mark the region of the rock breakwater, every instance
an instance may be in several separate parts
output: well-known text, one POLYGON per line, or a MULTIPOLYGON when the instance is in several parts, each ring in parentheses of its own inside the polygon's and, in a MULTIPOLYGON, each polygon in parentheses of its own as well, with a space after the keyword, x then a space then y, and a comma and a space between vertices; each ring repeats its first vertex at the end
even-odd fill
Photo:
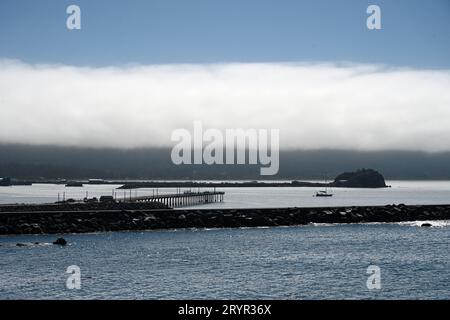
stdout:
POLYGON ((16 211, 6 212, 4 208, 0 211, 0 234, 4 235, 21 234, 54 234, 100 232, 134 230, 146 230, 192 228, 225 228, 287 226, 302 225, 313 223, 355 223, 378 222, 395 222, 425 220, 450 220, 450 205, 425 205, 419 206, 389 205, 387 206, 331 207, 313 208, 274 208, 252 209, 184 209, 180 210, 166 209, 125 208, 110 210, 35 211, 16 211))

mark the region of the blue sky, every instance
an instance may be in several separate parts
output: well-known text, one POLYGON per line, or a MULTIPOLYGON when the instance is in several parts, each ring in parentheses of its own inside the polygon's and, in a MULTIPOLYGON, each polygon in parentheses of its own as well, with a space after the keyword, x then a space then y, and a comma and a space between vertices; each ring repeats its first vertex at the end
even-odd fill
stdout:
POLYGON ((309 0, 305 1, 293 0, 157 0, 113 0, 38 0, 0 0, 0 58, 18 59, 28 63, 56 63, 89 66, 106 66, 110 65, 192 63, 313 61, 373 63, 420 68, 450 69, 450 0, 396 0, 384 1, 346 0, 339 1, 309 0), (70 4, 80 5, 82 12, 82 31, 70 31, 66 29, 66 7, 70 4), (382 11, 382 30, 370 31, 366 29, 366 9, 369 4, 378 4, 382 11))

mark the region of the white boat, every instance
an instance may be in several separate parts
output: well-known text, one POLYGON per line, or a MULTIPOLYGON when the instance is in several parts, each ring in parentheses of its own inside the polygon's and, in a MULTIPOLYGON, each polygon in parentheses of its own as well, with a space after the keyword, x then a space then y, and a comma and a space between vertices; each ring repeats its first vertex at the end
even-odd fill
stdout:
POLYGON ((328 191, 326 190, 322 190, 317 192, 316 192, 315 196, 318 197, 330 197, 334 195, 332 193, 328 193, 328 191))
MULTIPOLYGON (((326 188, 323 190, 319 190, 321 191, 316 192, 315 196, 318 197, 332 197, 334 193, 328 192, 328 187, 324 187, 326 188)), ((327 183, 326 180, 324 181, 325 185, 327 183)))

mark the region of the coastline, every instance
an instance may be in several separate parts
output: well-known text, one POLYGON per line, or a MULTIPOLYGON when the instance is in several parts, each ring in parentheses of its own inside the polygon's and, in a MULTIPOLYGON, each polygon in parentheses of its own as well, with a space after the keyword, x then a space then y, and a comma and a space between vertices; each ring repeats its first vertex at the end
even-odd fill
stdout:
MULTIPOLYGON (((427 220, 450 220, 450 205, 401 205, 373 206, 332 207, 304 207, 237 209, 171 209, 151 208, 140 205, 135 207, 131 206, 118 207, 112 206, 107 209, 93 208, 83 208, 76 205, 54 206, 52 210, 42 211, 25 209, 31 206, 16 206, 0 207, 0 235, 41 234, 64 234, 121 231, 181 229, 233 228, 291 226, 318 223, 348 224, 353 223, 369 223, 373 222, 388 223, 427 220)), ((35 210, 41 207, 35 205, 35 210)))

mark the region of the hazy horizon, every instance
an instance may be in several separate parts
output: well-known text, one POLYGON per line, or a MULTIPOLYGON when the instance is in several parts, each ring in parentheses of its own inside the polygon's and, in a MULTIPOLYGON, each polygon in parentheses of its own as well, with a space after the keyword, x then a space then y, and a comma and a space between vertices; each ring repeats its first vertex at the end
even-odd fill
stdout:
MULTIPOLYGON (((170 159, 170 148, 151 148, 129 149, 104 148, 100 149, 49 146, 11 145, 0 144, 0 177, 8 176, 23 179, 30 178, 35 179, 44 178, 53 179, 60 178, 151 179, 261 179, 258 165, 189 165, 175 166, 170 159)), ((450 152, 442 152, 430 153, 414 151, 364 151, 342 150, 280 150, 280 170, 278 174, 267 179, 323 179, 325 174, 330 179, 345 171, 351 171, 361 168, 370 168, 378 170, 388 179, 416 179, 439 180, 450 179, 450 152)))

